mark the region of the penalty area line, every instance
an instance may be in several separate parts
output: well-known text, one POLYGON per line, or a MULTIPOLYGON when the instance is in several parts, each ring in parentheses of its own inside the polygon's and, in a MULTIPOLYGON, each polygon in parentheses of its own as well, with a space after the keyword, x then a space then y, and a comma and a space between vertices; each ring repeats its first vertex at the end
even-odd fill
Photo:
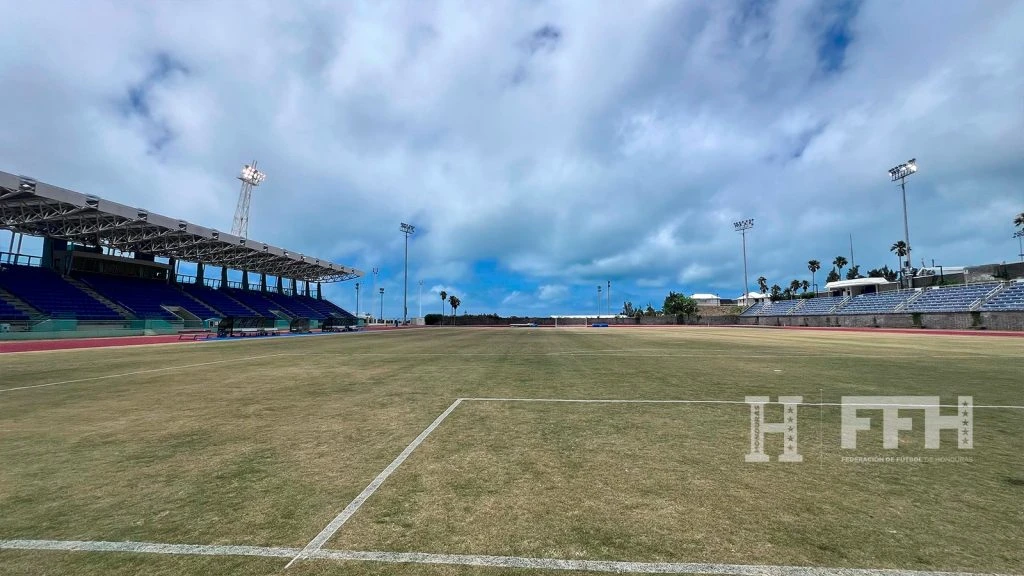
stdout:
POLYGON ((315 537, 297 554, 290 561, 284 568, 288 568, 299 560, 303 559, 320 550, 323 546, 349 519, 363 504, 383 483, 441 423, 462 403, 462 398, 456 400, 424 430, 351 502, 315 537))

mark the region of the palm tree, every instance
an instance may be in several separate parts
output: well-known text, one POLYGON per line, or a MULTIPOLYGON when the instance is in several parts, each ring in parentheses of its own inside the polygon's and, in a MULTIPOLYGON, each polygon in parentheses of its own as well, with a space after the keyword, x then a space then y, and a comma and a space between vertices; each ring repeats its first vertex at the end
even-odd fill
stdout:
POLYGON ((771 288, 770 296, 772 301, 776 301, 781 299, 782 289, 778 284, 774 284, 771 288))
POLYGON ((822 264, 817 260, 813 259, 808 261, 808 268, 812 274, 812 279, 811 283, 816 287, 815 279, 815 275, 816 271, 820 270, 822 264))
POLYGON ((455 315, 457 309, 461 303, 458 297, 454 295, 449 297, 449 304, 451 307, 453 312, 452 317, 453 321, 452 323, 454 326, 456 317, 455 315))
POLYGON ((442 327, 445 314, 445 303, 448 297, 446 290, 441 290, 440 295, 442 303, 442 316, 441 323, 442 327))
POLYGON ((838 270, 839 275, 842 276, 842 271, 844 267, 848 264, 848 262, 845 257, 841 256, 837 256, 833 262, 834 266, 839 269, 838 270))
POLYGON ((763 275, 757 279, 759 289, 761 294, 765 294, 768 293, 768 287, 767 280, 763 275))
POLYGON ((807 280, 803 280, 802 282, 801 280, 801 288, 803 293, 806 294, 807 290, 809 289, 811 285, 807 280))
POLYGON ((899 261, 899 265, 897 270, 902 270, 904 266, 903 258, 908 255, 908 246, 905 241, 899 240, 890 247, 890 251, 895 253, 898 257, 899 261))
POLYGON ((1014 222, 1015 226, 1019 227, 1024 228, 1024 212, 1022 212, 1015 217, 1014 222))
POLYGON ((789 286, 790 294, 790 299, 792 299, 801 286, 801 282, 795 279, 791 281, 789 286))

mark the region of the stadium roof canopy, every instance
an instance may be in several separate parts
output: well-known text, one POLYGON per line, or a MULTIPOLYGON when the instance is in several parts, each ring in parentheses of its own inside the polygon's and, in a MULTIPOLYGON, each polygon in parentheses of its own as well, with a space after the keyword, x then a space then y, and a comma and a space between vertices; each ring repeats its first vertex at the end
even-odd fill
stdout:
POLYGON ((99 246, 105 246, 125 252, 145 253, 182 260, 312 282, 335 282, 363 276, 362 271, 228 234, 158 214, 39 182, 0 171, 0 227, 29 235, 48 237, 99 246))

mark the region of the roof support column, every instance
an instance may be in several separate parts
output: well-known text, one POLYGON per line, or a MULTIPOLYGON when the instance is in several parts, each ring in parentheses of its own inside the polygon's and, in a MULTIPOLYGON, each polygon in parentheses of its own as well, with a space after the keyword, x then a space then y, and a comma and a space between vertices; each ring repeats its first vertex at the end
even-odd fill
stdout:
POLYGON ((277 276, 276 287, 277 293, 279 294, 283 294, 283 281, 281 276, 277 276))
POLYGON ((266 293, 267 291, 267 284, 266 273, 261 273, 260 287, 261 291, 261 292, 266 293))
POLYGON ((295 278, 291 278, 291 295, 294 296, 298 294, 297 287, 297 282, 295 278))
POLYGON ((226 266, 221 266, 221 288, 228 288, 228 270, 226 266))
POLYGON ((322 287, 320 282, 317 282, 317 288, 316 293, 317 291, 316 299, 318 300, 322 300, 322 287))
POLYGON ((197 263, 196 277, 195 284, 201 287, 204 283, 204 265, 201 261, 197 263))
POLYGON ((307 279, 307 281, 305 281, 305 295, 307 298, 311 297, 310 290, 310 283, 307 279))

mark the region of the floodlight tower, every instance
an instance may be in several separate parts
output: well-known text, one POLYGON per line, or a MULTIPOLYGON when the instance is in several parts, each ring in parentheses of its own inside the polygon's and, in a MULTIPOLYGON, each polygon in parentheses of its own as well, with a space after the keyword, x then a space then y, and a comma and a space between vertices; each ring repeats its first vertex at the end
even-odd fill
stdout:
POLYGON ((410 235, 414 233, 415 229, 413 225, 402 222, 400 226, 400 231, 405 237, 405 265, 404 276, 403 299, 403 324, 408 321, 407 315, 408 311, 407 303, 408 277, 408 240, 410 235))
POLYGON ((380 315, 378 321, 382 321, 383 319, 383 307, 384 287, 380 287, 379 289, 380 299, 380 315))
POLYGON ((244 165, 238 177, 242 183, 232 227, 232 234, 243 238, 247 238, 247 232, 249 217, 249 212, 252 189, 262 183, 265 179, 265 174, 256 168, 257 163, 255 161, 251 164, 244 165))
POLYGON ((1018 239, 1019 245, 1019 255, 1021 262, 1024 262, 1024 230, 1022 230, 1014 233, 1013 237, 1018 239))
MULTIPOLYGON (((909 239, 909 230, 907 204, 905 186, 905 179, 917 171, 916 160, 913 158, 905 163, 895 166, 888 171, 893 182, 899 181, 902 194, 904 224, 906 251, 905 262, 900 262, 903 269, 903 276, 905 279, 911 267, 911 247, 909 239)), ((912 287, 909 282, 907 288, 912 287)))
POLYGON ((599 319, 602 314, 602 287, 599 283, 597 286, 597 298, 598 300, 597 315, 599 319))
POLYGON ((359 307, 360 283, 356 281, 355 285, 356 297, 356 318, 359 318, 359 307))
POLYGON ((747 270, 747 263, 745 237, 746 231, 754 227, 754 219, 747 219, 740 221, 734 222, 734 230, 742 233, 743 260, 744 272, 744 288, 741 296, 746 304, 749 294, 749 288, 747 270))
POLYGON ((419 295, 418 299, 419 309, 418 318, 423 318, 422 311, 422 291, 423 281, 422 279, 418 281, 419 289, 419 295))

